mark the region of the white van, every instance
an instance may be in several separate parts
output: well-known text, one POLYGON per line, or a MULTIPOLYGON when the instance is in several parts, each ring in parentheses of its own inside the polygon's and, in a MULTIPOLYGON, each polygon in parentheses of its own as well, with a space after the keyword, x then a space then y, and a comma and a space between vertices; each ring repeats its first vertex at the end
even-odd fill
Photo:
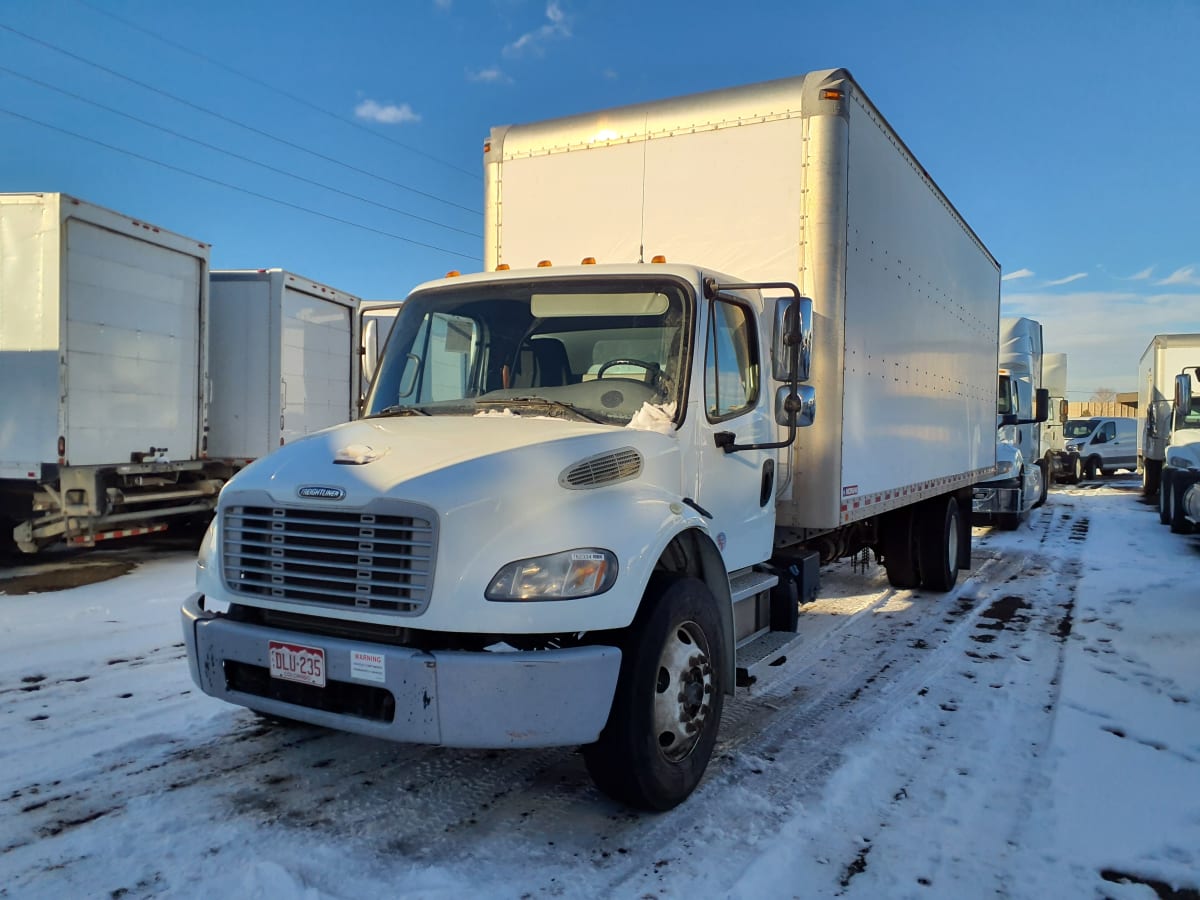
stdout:
POLYGON ((1137 465, 1136 422, 1135 418, 1117 417, 1091 417, 1093 418, 1068 420, 1064 428, 1068 460, 1067 467, 1067 482, 1076 483, 1082 478, 1092 479, 1100 475, 1110 475, 1118 469, 1135 470, 1137 465))

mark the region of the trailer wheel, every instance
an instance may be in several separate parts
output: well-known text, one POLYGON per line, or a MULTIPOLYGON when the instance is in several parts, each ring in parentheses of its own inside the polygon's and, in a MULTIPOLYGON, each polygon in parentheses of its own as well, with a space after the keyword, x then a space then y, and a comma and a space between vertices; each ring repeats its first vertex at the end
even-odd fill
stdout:
POLYGON ((928 500, 919 508, 920 522, 920 533, 918 537, 920 578, 921 586, 933 591, 944 592, 953 589, 958 577, 959 544, 961 532, 960 512, 957 500, 953 495, 928 500))
POLYGON ((881 522, 880 547, 889 583, 895 588, 914 588, 919 586, 920 582, 916 544, 914 513, 910 506, 891 513, 881 522))
POLYGON ((1143 459, 1143 475, 1142 494, 1146 497, 1151 497, 1158 493, 1160 487, 1162 471, 1162 460, 1157 460, 1143 459))
POLYGON ((639 808, 661 811, 671 809, 685 799, 699 783, 713 752, 723 706, 724 651, 715 600, 705 583, 695 578, 655 577, 648 588, 643 605, 622 646, 622 665, 609 719, 597 742, 582 748, 586 766, 597 786, 614 799, 639 808))

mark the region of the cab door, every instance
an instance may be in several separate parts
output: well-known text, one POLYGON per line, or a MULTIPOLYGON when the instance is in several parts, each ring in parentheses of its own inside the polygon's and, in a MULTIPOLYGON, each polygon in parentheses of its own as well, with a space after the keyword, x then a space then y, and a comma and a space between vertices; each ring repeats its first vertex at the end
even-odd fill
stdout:
POLYGON ((692 379, 693 392, 701 392, 702 402, 689 404, 694 412, 697 460, 693 498, 710 518, 709 528, 724 557, 727 570, 731 572, 769 558, 773 542, 775 511, 776 450, 750 449, 727 453, 718 444, 718 435, 729 432, 738 445, 768 442, 773 438, 764 373, 763 350, 758 328, 759 316, 752 304, 723 295, 707 301, 699 335, 704 355, 696 354, 703 367, 702 378, 692 379))

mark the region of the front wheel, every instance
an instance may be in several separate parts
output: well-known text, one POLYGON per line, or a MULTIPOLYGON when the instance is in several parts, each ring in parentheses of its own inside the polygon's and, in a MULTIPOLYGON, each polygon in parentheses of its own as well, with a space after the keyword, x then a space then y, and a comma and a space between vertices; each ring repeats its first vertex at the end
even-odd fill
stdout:
POLYGON ((671 809, 689 796, 699 782, 713 753, 723 705, 723 674, 727 664, 716 602, 707 586, 696 578, 653 577, 639 612, 622 645, 622 665, 609 719, 598 740, 582 749, 587 768, 598 787, 614 799, 639 808, 661 811, 671 809))
POLYGON ((1159 490, 1161 481, 1162 469, 1162 460, 1157 460, 1143 459, 1143 473, 1142 494, 1146 497, 1153 497, 1159 490))
POLYGON ((1089 458, 1084 467, 1084 477, 1088 480, 1094 480, 1098 478, 1100 470, 1099 461, 1095 458, 1089 458))
POLYGON ((1173 485, 1170 469, 1162 471, 1158 495, 1159 520, 1161 524, 1169 524, 1171 517, 1171 504, 1173 485))

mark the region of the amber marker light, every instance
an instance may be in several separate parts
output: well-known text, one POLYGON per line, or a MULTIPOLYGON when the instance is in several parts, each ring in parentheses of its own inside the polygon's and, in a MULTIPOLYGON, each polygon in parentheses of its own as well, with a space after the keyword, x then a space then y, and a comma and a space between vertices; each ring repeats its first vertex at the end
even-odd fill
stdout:
POLYGON ((445 278, 451 278, 460 277, 461 272, 457 270, 451 270, 446 273, 445 278))
POLYGON ((665 264, 667 261, 665 255, 654 255, 651 260, 652 264, 665 264))
POLYGON ((547 259, 545 260, 541 260, 537 263, 537 267, 541 268, 548 267, 552 267, 552 262, 547 259))
POLYGON ((510 265, 506 263, 501 263, 496 266, 496 271, 506 271, 510 270, 510 265))
POLYGON ((590 256, 584 257, 581 261, 580 265, 595 265, 596 261, 595 257, 590 256))
POLYGON ((823 99, 830 100, 840 100, 844 97, 842 91, 838 90, 834 90, 826 90, 822 92, 823 99))

